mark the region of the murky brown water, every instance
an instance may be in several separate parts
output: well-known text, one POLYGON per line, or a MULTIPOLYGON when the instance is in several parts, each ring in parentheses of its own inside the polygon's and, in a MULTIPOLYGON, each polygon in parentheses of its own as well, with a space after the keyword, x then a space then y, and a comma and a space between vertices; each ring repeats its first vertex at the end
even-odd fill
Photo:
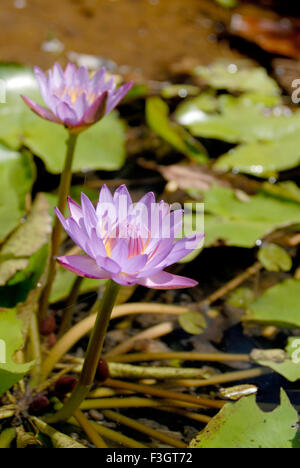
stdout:
POLYGON ((138 69, 146 77, 161 79, 165 77, 169 66, 187 57, 203 63, 210 62, 214 57, 237 56, 229 48, 226 41, 217 43, 218 21, 229 21, 231 13, 215 4, 212 0, 40 0, 1 0, 0 19, 0 61, 15 61, 28 64, 38 64, 43 67, 51 65, 56 55, 42 50, 42 43, 56 37, 65 47, 60 56, 61 60, 66 59, 68 52, 87 53, 114 60, 120 65, 129 65, 132 71, 138 69))

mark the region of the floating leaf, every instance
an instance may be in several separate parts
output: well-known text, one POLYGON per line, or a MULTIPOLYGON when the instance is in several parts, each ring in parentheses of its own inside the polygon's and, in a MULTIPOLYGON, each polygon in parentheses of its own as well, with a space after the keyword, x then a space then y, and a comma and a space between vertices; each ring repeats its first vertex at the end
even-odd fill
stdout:
MULTIPOLYGON (((77 277, 74 273, 59 267, 54 283, 50 299, 50 303, 55 303, 66 299, 69 295, 77 277)), ((101 285, 105 284, 106 280, 84 278, 80 288, 80 294, 86 293, 99 290, 101 285)))
POLYGON ((240 287, 230 293, 226 301, 227 304, 233 307, 240 308, 246 308, 254 301, 255 297, 255 295, 252 289, 245 287, 240 287))
POLYGON ((3 246, 0 252, 0 285, 3 286, 11 278, 15 275, 17 271, 23 270, 29 265, 30 257, 42 247, 48 240, 49 235, 51 231, 51 219, 48 213, 48 204, 43 195, 39 195, 36 200, 31 211, 28 216, 26 221, 22 224, 3 246))
MULTIPOLYGON (((0 287, 0 307, 13 308, 25 302, 30 292, 40 285, 41 279, 47 265, 49 254, 49 245, 46 244, 30 257, 28 266, 23 270, 18 271, 5 285, 0 287)), ((29 313, 33 308, 29 305, 29 313)))
POLYGON ((262 356, 258 356, 251 354, 252 359, 257 363, 265 367, 269 367, 290 381, 293 382, 300 380, 300 338, 289 338, 287 347, 282 360, 278 362, 266 359, 262 356))
POLYGON ((217 3, 221 6, 225 8, 229 8, 229 9, 233 8, 237 6, 238 2, 237 0, 216 0, 217 3))
POLYGON ((27 374, 32 367, 32 363, 22 364, 18 364, 14 361, 13 357, 16 351, 20 349, 23 344, 22 329, 22 324, 21 320, 17 318, 17 311, 14 309, 0 309, 0 344, 4 344, 5 356, 4 363, 0 363, 0 395, 2 395, 27 374))
MULTIPOLYGON (((117 117, 115 111, 96 124, 91 127, 80 135, 75 152, 73 167, 73 172, 77 172, 91 170, 104 170, 111 171, 120 169, 125 161, 125 136, 124 125, 117 117)), ((44 120, 34 115, 26 118, 24 134, 25 135, 24 144, 28 146, 33 152, 43 160, 49 172, 57 174, 62 172, 66 150, 66 143, 68 135, 64 127, 44 120)))
POLYGON ((190 448, 299 448, 296 431, 298 416, 297 412, 292 406, 285 392, 282 389, 281 396, 281 405, 272 412, 265 413, 256 405, 255 396, 246 397, 235 403, 228 403, 224 407, 208 424, 204 430, 190 443, 190 448))
POLYGON ((193 135, 198 137, 219 139, 231 143, 249 143, 278 140, 299 130, 300 128, 300 113, 292 113, 286 108, 275 107, 279 112, 272 111, 274 103, 267 105, 263 96, 253 95, 243 95, 239 97, 235 97, 228 95, 223 95, 219 97, 219 113, 211 114, 199 115, 199 121, 196 120, 196 116, 187 126, 193 135))
POLYGON ((154 132, 166 141, 177 150, 194 160, 200 163, 207 161, 207 156, 204 147, 179 125, 175 122, 172 122, 169 118, 169 109, 167 104, 161 99, 157 97, 150 97, 146 103, 146 113, 147 123, 154 132))
POLYGON ((260 192, 244 201, 237 197, 235 192, 230 188, 214 185, 211 189, 204 192, 204 198, 206 214, 205 219, 205 242, 206 246, 218 244, 218 242, 224 242, 228 245, 251 248, 255 246, 257 241, 264 238, 267 234, 282 226, 300 222, 300 204, 290 200, 286 200, 260 192))
POLYGON ((30 192, 35 176, 35 169, 30 155, 25 151, 20 152, 12 151, 0 143, 0 181, 1 185, 0 198, 0 244, 4 239, 18 225, 25 212, 25 203, 26 195, 30 192))
MULTIPOLYGON (((239 146, 233 149, 228 153, 220 157, 214 167, 215 169, 224 171, 233 170, 260 177, 266 177, 277 176, 277 172, 291 169, 299 165, 300 161, 299 147, 300 143, 300 131, 297 129, 292 132, 279 138, 269 142, 257 142, 239 146)), ((300 117, 300 113, 296 115, 300 117)))
POLYGON ((277 272, 281 270, 282 271, 290 271, 292 267, 292 259, 290 255, 281 247, 275 244, 271 243, 265 245, 259 250, 258 255, 259 260, 268 271, 273 271, 277 272))
POLYGON ((162 89, 161 94, 163 98, 168 99, 169 99, 177 97, 184 98, 188 96, 195 96, 199 94, 200 88, 197 86, 186 84, 170 84, 172 85, 168 85, 162 89))
POLYGON ((260 67, 252 68, 247 67, 249 62, 245 61, 238 61, 234 63, 231 61, 221 59, 216 61, 210 66, 200 66, 195 69, 194 73, 201 78, 212 87, 219 90, 226 89, 230 91, 250 92, 259 93, 267 95, 276 95, 280 94, 280 89, 275 80, 269 77, 265 69, 260 67))
MULTIPOLYGON (((66 148, 67 131, 62 126, 42 119, 29 110, 20 97, 21 93, 42 104, 42 100, 36 81, 31 68, 9 65, 0 65, 0 79, 5 80, 6 90, 6 104, 0 108, 0 139, 12 148, 17 149, 23 145, 27 146, 44 161, 48 170, 57 174, 62 171, 66 148)), ((117 113, 113 112, 104 119, 90 128, 80 136, 74 159, 73 172, 90 169, 117 170, 123 165, 125 159, 125 138, 124 125, 117 117, 117 113)))
POLYGON ((204 317, 201 313, 197 312, 188 312, 179 316, 178 320, 181 327, 188 333, 194 335, 198 335, 203 333, 207 326, 206 321, 204 317))
POLYGON ((300 299, 300 280, 293 279, 289 279, 265 291, 262 296, 252 303, 246 316, 244 321, 264 325, 271 325, 290 328, 300 328, 300 311, 299 307, 300 299))

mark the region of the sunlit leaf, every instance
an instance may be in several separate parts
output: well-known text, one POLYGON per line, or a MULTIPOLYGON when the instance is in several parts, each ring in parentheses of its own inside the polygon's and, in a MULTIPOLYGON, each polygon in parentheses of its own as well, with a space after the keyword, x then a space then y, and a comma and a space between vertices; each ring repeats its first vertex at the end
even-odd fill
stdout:
POLYGON ((289 279, 266 290, 257 300, 252 303, 246 316, 244 321, 264 325, 272 325, 289 328, 300 328, 300 311, 299 307, 300 299, 300 280, 293 279, 289 279))
POLYGON ((297 428, 298 415, 296 410, 292 406, 285 392, 282 389, 281 396, 281 405, 272 412, 265 413, 257 406, 255 396, 251 396, 243 398, 235 403, 229 403, 210 421, 206 427, 190 444, 190 448, 300 448, 297 439, 297 428))
POLYGON ((70 437, 62 433, 50 426, 40 419, 33 417, 32 420, 39 430, 50 438, 53 444, 54 448, 75 449, 82 449, 87 448, 81 444, 70 437))
POLYGON ((12 151, 0 143, 0 182, 1 186, 0 195, 0 244, 10 232, 17 227, 26 210, 26 195, 30 192, 35 176, 35 169, 30 155, 24 151, 20 152, 12 151))
POLYGON ((17 316, 17 311, 14 309, 0 309, 0 338, 1 348, 5 350, 5 356, 1 356, 5 362, 0 363, 0 395, 2 395, 23 377, 32 367, 32 363, 22 364, 17 364, 14 360, 14 355, 16 351, 20 349, 23 344, 22 329, 22 322, 17 316))
MULTIPOLYGON (((256 92, 268 95, 276 95, 280 94, 280 89, 275 81, 269 77, 265 69, 263 68, 253 68, 246 67, 247 63, 242 61, 237 61, 236 63, 226 60, 218 60, 208 67, 204 66, 200 66, 195 69, 195 74, 203 79, 207 84, 216 89, 226 89, 230 91, 251 92, 256 92)), ((231 0, 221 0, 224 2, 231 2, 231 0)))
MULTIPOLYGON (((243 95, 239 97, 235 97, 228 95, 222 95, 219 99, 219 113, 211 114, 207 113, 204 117, 199 115, 199 122, 196 117, 187 124, 192 134, 199 137, 219 139, 231 143, 252 143, 260 141, 269 141, 278 140, 300 129, 300 113, 292 113, 285 108, 279 113, 272 111, 272 105, 266 106, 264 97, 255 95, 243 95)), ((181 122, 183 117, 181 115, 181 122)))
POLYGON ((169 117, 169 109, 167 104, 161 99, 157 97, 150 97, 146 103, 146 114, 147 122, 151 129, 158 135, 165 140, 178 151, 195 160, 201 163, 207 161, 207 157, 206 152, 202 145, 196 140, 185 130, 175 122, 172 122, 169 117))

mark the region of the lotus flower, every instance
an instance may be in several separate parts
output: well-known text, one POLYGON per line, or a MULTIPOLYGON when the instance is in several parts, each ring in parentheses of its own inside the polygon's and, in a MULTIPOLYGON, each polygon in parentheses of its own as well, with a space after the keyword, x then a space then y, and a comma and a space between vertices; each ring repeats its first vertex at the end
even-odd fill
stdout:
POLYGON ((164 269, 182 259, 198 247, 204 234, 199 234, 176 241, 176 237, 182 229, 183 219, 183 210, 171 211, 170 206, 164 202, 156 203, 154 193, 148 193, 137 204, 133 203, 127 188, 123 185, 118 188, 113 196, 107 186, 103 186, 99 197, 99 201, 95 209, 87 196, 82 193, 81 206, 69 198, 68 203, 71 216, 66 220, 59 210, 55 208, 56 213, 65 230, 73 240, 86 254, 59 257, 58 262, 65 268, 83 277, 106 279, 111 279, 122 285, 130 285, 137 284, 156 289, 176 289, 194 287, 198 283, 191 279, 166 272, 164 269))
POLYGON ((69 63, 64 71, 57 62, 49 71, 48 76, 39 68, 35 66, 34 70, 43 99, 47 106, 47 108, 40 105, 29 98, 22 95, 22 97, 26 104, 38 115, 47 120, 61 124, 73 132, 79 132, 87 128, 98 121, 105 115, 113 110, 125 96, 132 87, 132 83, 128 83, 117 89, 113 78, 106 80, 106 70, 103 66, 91 79, 87 67, 77 68, 74 64, 69 63))

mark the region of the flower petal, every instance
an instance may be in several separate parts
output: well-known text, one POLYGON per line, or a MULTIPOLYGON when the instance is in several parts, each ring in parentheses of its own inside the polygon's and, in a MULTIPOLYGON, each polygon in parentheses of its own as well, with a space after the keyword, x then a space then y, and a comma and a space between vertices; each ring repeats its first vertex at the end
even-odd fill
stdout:
POLYGON ((100 269, 95 260, 86 255, 74 255, 72 256, 64 256, 57 259, 61 266, 70 271, 71 271, 80 276, 97 279, 105 279, 110 278, 110 274, 100 269))
POLYGON ((195 287, 198 283, 191 279, 182 276, 174 275, 164 271, 163 271, 153 276, 139 280, 138 283, 139 284, 149 288, 156 289, 166 290, 167 289, 179 289, 195 287))
POLYGON ((59 120, 68 126, 72 126, 70 127, 76 126, 79 122, 79 121, 75 112, 67 103, 63 102, 59 102, 59 103, 56 108, 56 114, 59 120))
POLYGON ((85 113, 82 118, 82 124, 86 125, 90 125, 97 122, 102 118, 104 117, 106 109, 108 95, 106 91, 98 97, 89 107, 85 113))
POLYGON ((25 96, 22 95, 21 97, 31 110, 37 114, 39 116, 47 120, 52 122, 59 123, 59 121, 53 113, 48 109, 38 104, 29 98, 25 96))
POLYGON ((107 113, 111 112, 120 102, 130 90, 133 86, 133 82, 129 82, 119 88, 114 94, 110 94, 108 101, 106 112, 107 113))
POLYGON ((80 219, 83 217, 82 209, 80 205, 75 202, 71 197, 68 197, 68 205, 71 217, 79 224, 80 219))

